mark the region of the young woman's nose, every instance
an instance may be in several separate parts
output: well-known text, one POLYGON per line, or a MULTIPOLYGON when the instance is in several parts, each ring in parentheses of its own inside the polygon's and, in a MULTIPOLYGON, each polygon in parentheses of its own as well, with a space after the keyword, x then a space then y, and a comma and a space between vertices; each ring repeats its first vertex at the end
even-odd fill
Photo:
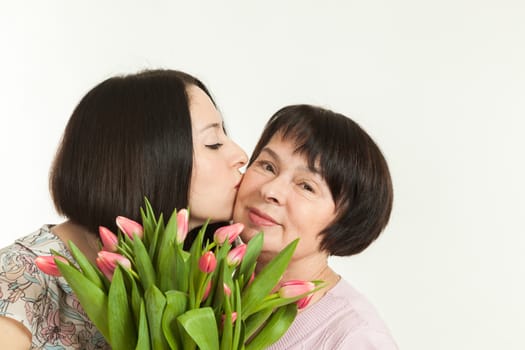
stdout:
POLYGON ((248 160, 248 156, 247 155, 241 147, 234 142, 232 142, 233 146, 233 158, 232 156, 234 166, 237 168, 240 168, 247 164, 248 160))

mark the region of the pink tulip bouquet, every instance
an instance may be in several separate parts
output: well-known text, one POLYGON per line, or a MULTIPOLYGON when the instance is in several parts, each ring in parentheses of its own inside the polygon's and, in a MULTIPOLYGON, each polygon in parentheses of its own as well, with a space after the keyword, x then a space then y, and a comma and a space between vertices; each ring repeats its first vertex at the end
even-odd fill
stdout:
POLYGON ((76 262, 69 261, 54 251, 52 256, 36 258, 36 262, 40 269, 49 274, 65 277, 87 314, 114 350, 145 349, 204 349, 208 350, 263 349, 282 337, 295 318, 298 308, 305 307, 313 291, 322 287, 319 281, 289 281, 276 288, 291 258, 297 244, 297 240, 288 245, 255 276, 255 265, 263 244, 263 234, 259 233, 248 244, 232 245, 243 228, 242 224, 235 224, 217 229, 213 242, 203 242, 205 227, 200 230, 189 251, 182 249, 188 230, 188 211, 184 209, 173 213, 165 225, 163 216, 156 217, 147 199, 145 209, 141 209, 143 225, 123 217, 117 217, 118 235, 101 226, 99 231, 102 245, 94 266, 71 241, 69 245, 76 262))

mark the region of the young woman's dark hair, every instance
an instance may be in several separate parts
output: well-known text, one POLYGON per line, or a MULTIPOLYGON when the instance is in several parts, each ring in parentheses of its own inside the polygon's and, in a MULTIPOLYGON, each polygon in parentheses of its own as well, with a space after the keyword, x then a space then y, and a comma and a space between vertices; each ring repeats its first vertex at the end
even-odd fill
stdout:
POLYGON ((193 161, 192 131, 187 87, 194 85, 203 90, 215 104, 207 88, 197 79, 183 72, 172 70, 151 70, 134 74, 109 78, 90 90, 75 109, 67 125, 50 173, 50 190, 57 211, 72 221, 95 233, 100 225, 116 230, 115 219, 119 214, 139 221, 140 217, 139 208, 143 205, 144 195, 150 200, 157 214, 170 215, 174 209, 187 207, 193 161))
POLYGON ((279 136, 286 140, 293 140, 296 146, 296 152, 307 157, 309 166, 312 170, 319 169, 330 190, 336 206, 337 215, 333 222, 321 232, 322 237, 321 248, 331 255, 342 256, 354 255, 364 250, 377 238, 388 222, 392 208, 393 198, 392 182, 387 163, 379 148, 367 133, 356 123, 343 115, 322 108, 309 105, 293 105, 282 108, 273 115, 268 122, 251 157, 249 165, 255 160, 274 135, 279 136))

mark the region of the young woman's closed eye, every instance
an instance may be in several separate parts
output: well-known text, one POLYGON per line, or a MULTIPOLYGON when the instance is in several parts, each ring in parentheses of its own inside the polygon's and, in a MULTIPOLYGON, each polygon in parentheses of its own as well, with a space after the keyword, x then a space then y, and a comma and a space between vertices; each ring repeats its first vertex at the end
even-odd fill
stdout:
POLYGON ((224 145, 221 143, 216 143, 212 144, 205 145, 205 147, 206 147, 213 150, 217 150, 221 148, 224 145))

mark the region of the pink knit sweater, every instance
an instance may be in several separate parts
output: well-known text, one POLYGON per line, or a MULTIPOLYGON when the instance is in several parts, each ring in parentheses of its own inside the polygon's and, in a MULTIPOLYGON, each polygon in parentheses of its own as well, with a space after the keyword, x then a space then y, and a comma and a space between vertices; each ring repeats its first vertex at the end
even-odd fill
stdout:
POLYGON ((388 329, 371 304, 346 281, 342 280, 319 301, 299 313, 291 326, 285 335, 268 349, 273 350, 307 349, 324 350, 352 349, 359 350, 394 350, 398 349, 388 329))

